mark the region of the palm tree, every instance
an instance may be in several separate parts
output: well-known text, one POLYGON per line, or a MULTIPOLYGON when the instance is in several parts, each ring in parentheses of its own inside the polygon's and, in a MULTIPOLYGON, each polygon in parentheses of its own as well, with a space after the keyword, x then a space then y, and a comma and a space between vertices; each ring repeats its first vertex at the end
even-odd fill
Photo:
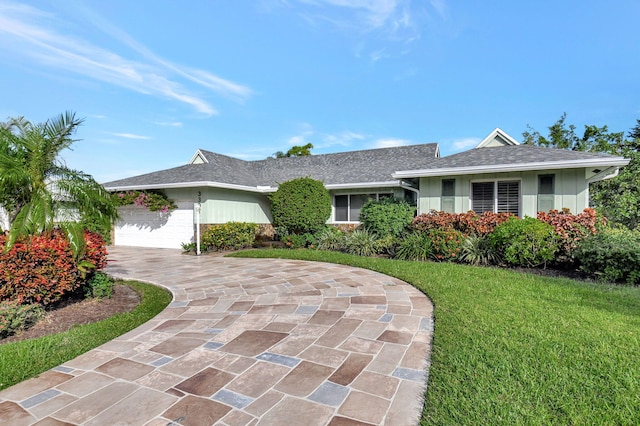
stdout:
POLYGON ((6 123, 0 123, 0 206, 7 211, 9 232, 6 245, 7 249, 11 247, 19 237, 43 233, 58 228, 64 231, 75 254, 80 255, 84 248, 83 227, 80 220, 88 217, 106 224, 111 222, 117 218, 117 207, 113 204, 110 194, 88 174, 68 168, 60 157, 61 152, 69 147, 76 141, 71 137, 83 120, 75 118, 75 114, 68 112, 44 123, 34 124, 21 117, 9 119, 6 123))

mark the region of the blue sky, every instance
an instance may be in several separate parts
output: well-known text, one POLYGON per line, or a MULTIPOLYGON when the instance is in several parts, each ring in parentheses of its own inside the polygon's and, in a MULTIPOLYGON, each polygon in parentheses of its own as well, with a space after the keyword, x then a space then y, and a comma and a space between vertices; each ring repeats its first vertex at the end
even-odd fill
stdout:
POLYGON ((311 141, 315 154, 407 144, 439 142, 444 156, 473 146, 498 126, 519 141, 528 124, 542 132, 566 111, 567 121, 582 129, 584 124, 608 125, 610 130, 628 131, 640 116, 640 1, 548 0, 526 1, 500 0, 190 0, 28 1, 0 0, 0 121, 19 115, 38 123, 70 109, 85 120, 76 136, 81 140, 64 156, 69 166, 89 173, 102 182, 186 164, 198 147, 248 160, 260 159, 311 141))

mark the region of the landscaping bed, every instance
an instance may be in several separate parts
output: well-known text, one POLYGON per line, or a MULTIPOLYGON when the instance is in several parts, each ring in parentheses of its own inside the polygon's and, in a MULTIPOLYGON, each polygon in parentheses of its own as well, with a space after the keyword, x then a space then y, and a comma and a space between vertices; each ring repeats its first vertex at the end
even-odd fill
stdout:
POLYGON ((113 316, 117 314, 132 311, 140 302, 140 294, 128 285, 116 284, 111 298, 95 299, 69 299, 47 311, 46 315, 33 326, 16 334, 0 340, 0 345, 7 343, 37 338, 66 331, 77 325, 93 323, 113 316))

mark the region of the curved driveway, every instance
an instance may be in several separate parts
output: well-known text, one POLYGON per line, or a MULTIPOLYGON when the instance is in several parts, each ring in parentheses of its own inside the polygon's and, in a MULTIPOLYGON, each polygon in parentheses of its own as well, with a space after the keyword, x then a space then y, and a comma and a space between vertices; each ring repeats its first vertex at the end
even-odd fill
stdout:
POLYGON ((432 304, 424 295, 406 283, 372 271, 338 265, 291 260, 226 258, 219 256, 184 256, 178 250, 111 247, 107 272, 113 276, 150 282, 169 288, 175 299, 161 314, 131 332, 37 377, 0 392, 0 420, 13 424, 162 425, 360 425, 367 424, 410 425, 419 423, 426 384, 432 327, 432 304))

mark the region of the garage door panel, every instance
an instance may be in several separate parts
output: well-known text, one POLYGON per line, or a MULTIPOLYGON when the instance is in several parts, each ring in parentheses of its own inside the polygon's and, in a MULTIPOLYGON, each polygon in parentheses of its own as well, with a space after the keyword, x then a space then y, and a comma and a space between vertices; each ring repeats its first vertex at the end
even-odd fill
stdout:
POLYGON ((114 245, 167 248, 181 248, 182 243, 193 242, 194 233, 193 216, 193 202, 177 202, 178 208, 169 213, 151 212, 141 207, 131 206, 121 207, 119 211, 121 218, 115 225, 114 245))

